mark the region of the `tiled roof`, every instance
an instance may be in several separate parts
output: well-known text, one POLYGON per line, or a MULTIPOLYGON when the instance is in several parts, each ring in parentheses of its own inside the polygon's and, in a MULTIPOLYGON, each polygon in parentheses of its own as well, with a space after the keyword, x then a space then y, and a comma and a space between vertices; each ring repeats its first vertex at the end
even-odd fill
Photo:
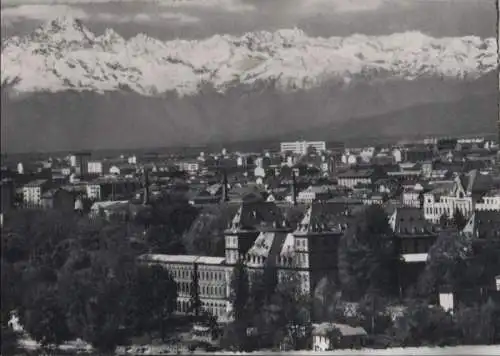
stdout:
POLYGON ((268 228, 269 229, 282 227, 284 224, 284 218, 282 213, 278 206, 271 202, 243 202, 240 206, 240 208, 233 218, 231 228, 250 230, 256 230, 268 228))
POLYGON ((297 233, 309 233, 332 232, 340 232, 350 220, 352 215, 352 210, 346 203, 313 203, 310 207, 297 227, 297 233))
POLYGON ((427 235, 431 233, 435 233, 437 228, 426 220, 425 220, 423 211, 419 208, 407 207, 402 207, 396 209, 394 213, 390 218, 389 222, 395 233, 399 235, 427 235))
POLYGON ((474 220, 475 230, 478 237, 500 237, 500 212, 496 211, 476 211, 474 215, 474 220))

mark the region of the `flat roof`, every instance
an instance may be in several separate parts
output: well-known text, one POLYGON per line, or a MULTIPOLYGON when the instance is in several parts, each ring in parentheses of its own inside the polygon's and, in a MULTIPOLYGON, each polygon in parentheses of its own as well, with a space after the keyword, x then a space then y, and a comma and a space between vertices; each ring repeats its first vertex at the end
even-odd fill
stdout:
POLYGON ((30 182, 25 185, 27 187, 36 187, 44 184, 49 180, 43 179, 37 179, 39 180, 34 180, 30 182))
POLYGON ((219 265, 223 264, 225 262, 225 258, 221 257, 202 256, 192 255, 178 255, 156 254, 145 254, 140 256, 140 259, 150 261, 154 261, 164 263, 179 263, 194 264, 219 265))

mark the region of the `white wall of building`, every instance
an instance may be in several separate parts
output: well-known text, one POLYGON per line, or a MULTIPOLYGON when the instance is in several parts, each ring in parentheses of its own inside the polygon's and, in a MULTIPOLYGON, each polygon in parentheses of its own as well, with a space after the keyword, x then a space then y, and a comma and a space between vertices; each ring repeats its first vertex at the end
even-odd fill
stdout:
POLYGON ((309 147, 312 147, 316 149, 316 151, 321 152, 326 150, 326 142, 322 141, 298 141, 294 142, 281 142, 280 147, 281 152, 285 152, 290 151, 294 153, 303 155, 306 154, 309 147))

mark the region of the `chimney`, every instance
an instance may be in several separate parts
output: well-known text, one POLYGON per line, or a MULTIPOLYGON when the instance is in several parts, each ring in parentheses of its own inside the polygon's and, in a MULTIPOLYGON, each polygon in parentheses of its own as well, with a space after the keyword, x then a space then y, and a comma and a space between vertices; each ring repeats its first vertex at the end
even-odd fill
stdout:
POLYGON ((227 173, 225 169, 223 171, 222 194, 222 202, 226 202, 229 201, 228 192, 228 186, 227 173))
POLYGON ((297 205, 297 195, 296 178, 295 173, 292 169, 292 197, 293 205, 297 205))
POLYGON ((143 168, 144 180, 144 192, 143 201, 143 205, 149 205, 149 181, 148 172, 146 168, 143 168))

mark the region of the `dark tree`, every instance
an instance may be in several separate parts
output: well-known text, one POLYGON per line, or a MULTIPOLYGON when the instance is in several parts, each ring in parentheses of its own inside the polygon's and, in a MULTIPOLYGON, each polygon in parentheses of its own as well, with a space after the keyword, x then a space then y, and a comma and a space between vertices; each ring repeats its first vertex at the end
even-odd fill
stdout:
POLYGON ((436 241, 429 251, 429 256, 425 269, 419 279, 418 284, 418 293, 422 296, 429 296, 434 295, 438 292, 437 288, 442 285, 446 285, 455 289, 462 285, 463 276, 466 275, 467 261, 472 253, 471 241, 465 236, 455 231, 447 230, 440 233, 436 241))
POLYGON ((445 211, 440 217, 439 221, 439 225, 442 227, 448 227, 449 225, 449 218, 445 211))
POLYGON ((302 290, 302 287, 300 275, 294 271, 289 271, 281 275, 281 276, 271 303, 278 307, 278 318, 275 327, 282 330, 288 341, 290 347, 295 350, 305 349, 309 347, 309 340, 311 336, 311 320, 312 302, 309 297, 309 295, 302 290))
POLYGON ((199 318, 202 305, 200 297, 200 288, 199 281, 198 266, 195 264, 194 270, 192 274, 192 280, 190 286, 190 293, 189 312, 192 312, 195 316, 199 318))
POLYGON ((132 278, 131 299, 129 307, 133 312, 129 315, 129 321, 133 326, 133 331, 137 334, 147 331, 159 331, 162 339, 164 341, 169 320, 176 307, 177 293, 177 286, 171 275, 167 270, 160 266, 139 266, 135 274, 132 278))
POLYGON ((439 346, 454 345, 458 343, 459 334, 453 320, 452 316, 439 307, 434 307, 430 306, 426 303, 418 303, 410 304, 404 315, 397 319, 394 328, 394 336, 401 346, 407 347, 418 346, 439 346))
POLYGON ((66 321, 65 311, 61 306, 57 297, 57 291, 53 290, 46 290, 41 292, 41 295, 35 299, 25 308, 23 317, 21 319, 25 329, 30 335, 44 347, 51 346, 56 346, 62 344, 63 342, 71 340, 72 336, 66 321))
POLYGON ((380 206, 370 206, 357 216, 341 239, 339 247, 339 275, 343 290, 347 296, 356 300, 360 298, 367 292, 380 293, 392 296, 397 290, 397 266, 399 259, 392 232, 385 212, 380 206))
POLYGON ((248 311, 249 291, 249 280, 246 267, 243 261, 239 259, 233 270, 233 274, 231 284, 231 290, 230 299, 232 306, 232 314, 234 318, 233 328, 234 326, 235 345, 239 350, 243 350, 247 349, 247 331, 250 319, 248 311))
POLYGON ((153 226, 149 228, 146 234, 146 242, 150 252, 152 253, 165 254, 186 254, 186 249, 184 245, 180 236, 175 233, 172 229, 167 226, 163 225, 159 225, 157 226, 153 226))
POLYGON ((458 208, 456 209, 455 210, 453 216, 453 225, 460 231, 462 231, 465 227, 467 223, 467 219, 466 218, 458 208))
POLYGON ((495 344, 495 317, 499 316, 500 309, 493 301, 489 300, 488 302, 482 305, 476 305, 469 307, 463 306, 459 306, 455 318, 457 327, 460 333, 460 337, 461 343, 468 345, 480 345, 495 344))

